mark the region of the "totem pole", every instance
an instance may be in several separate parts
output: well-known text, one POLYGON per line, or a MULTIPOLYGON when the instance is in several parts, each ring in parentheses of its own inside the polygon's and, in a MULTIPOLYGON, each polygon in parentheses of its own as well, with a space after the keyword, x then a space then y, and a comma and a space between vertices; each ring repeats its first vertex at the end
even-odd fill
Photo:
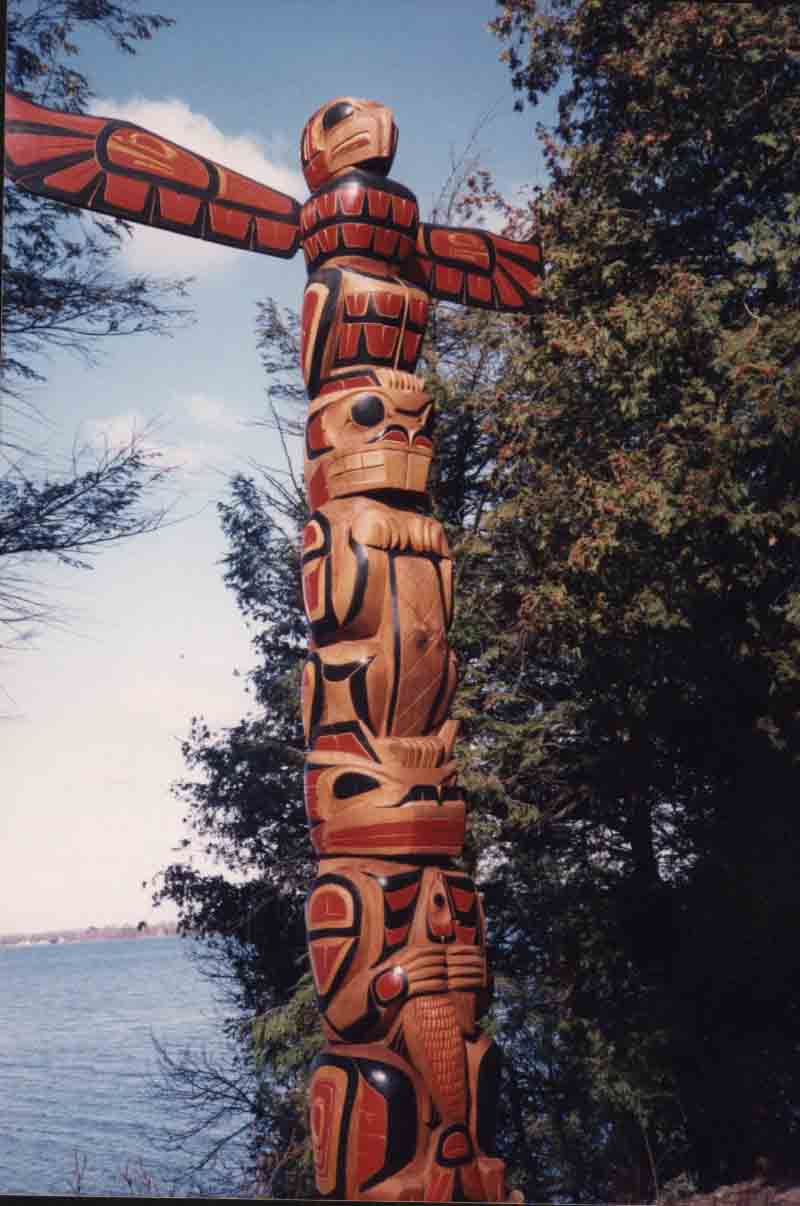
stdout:
POLYGON ((529 313, 541 277, 541 248, 480 231, 420 223, 415 195, 388 177, 398 140, 391 111, 382 105, 346 96, 317 109, 302 131, 301 158, 311 197, 303 204, 127 122, 54 112, 7 93, 6 169, 14 181, 36 193, 83 207, 257 252, 289 258, 302 245, 309 275, 303 302, 301 366, 309 397, 304 476, 311 513, 303 534, 303 594, 311 633, 301 695, 307 754, 305 793, 312 842, 320 865, 306 908, 310 958, 327 1045, 314 1064, 310 1090, 310 1124, 317 1184, 322 1197, 385 1201, 509 1201, 494 1136, 500 1052, 477 1024, 490 1000, 482 906, 475 884, 456 864, 464 839, 465 807, 453 756, 457 725, 448 715, 457 675, 446 635, 453 611, 452 562, 442 526, 427 514, 426 482, 433 453, 433 407, 416 369, 431 298, 517 313, 529 313))

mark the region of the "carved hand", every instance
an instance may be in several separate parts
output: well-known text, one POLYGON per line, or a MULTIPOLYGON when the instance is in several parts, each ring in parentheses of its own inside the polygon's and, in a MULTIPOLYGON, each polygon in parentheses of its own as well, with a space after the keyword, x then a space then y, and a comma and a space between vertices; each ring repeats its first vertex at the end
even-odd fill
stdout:
POLYGON ((436 947, 424 946, 420 947, 407 947, 386 963, 373 979, 372 988, 377 1003, 383 1007, 421 994, 443 993, 447 991, 447 962, 445 950, 436 947))
POLYGON ((487 987, 487 973, 485 953, 479 948, 473 945, 457 943, 446 947, 448 987, 452 989, 480 989, 487 987))

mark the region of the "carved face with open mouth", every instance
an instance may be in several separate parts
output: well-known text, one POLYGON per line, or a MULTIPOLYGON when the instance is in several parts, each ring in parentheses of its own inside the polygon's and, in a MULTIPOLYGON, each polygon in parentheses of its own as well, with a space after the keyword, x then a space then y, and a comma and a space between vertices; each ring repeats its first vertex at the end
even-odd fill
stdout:
POLYGON ((361 98, 339 97, 318 109, 307 122, 301 138, 301 162, 307 184, 313 192, 343 170, 356 167, 384 176, 390 171, 398 142, 398 130, 391 110, 382 104, 361 98))
POLYGON ((396 390, 381 384, 323 394, 312 403, 306 430, 306 485, 314 508, 333 498, 378 490, 396 490, 417 494, 425 493, 433 449, 433 404, 423 391, 396 390))

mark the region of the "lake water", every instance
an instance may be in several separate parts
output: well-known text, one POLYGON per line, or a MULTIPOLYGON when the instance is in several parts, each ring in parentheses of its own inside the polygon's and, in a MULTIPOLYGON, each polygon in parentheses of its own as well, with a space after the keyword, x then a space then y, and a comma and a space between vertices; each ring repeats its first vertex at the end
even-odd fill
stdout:
POLYGON ((84 1193, 129 1194, 123 1173, 126 1166, 133 1171, 139 1192, 149 1188, 141 1175, 142 1167, 154 1179, 149 1192, 162 1193, 219 1190, 219 1183, 182 1181, 193 1154, 204 1148, 202 1142, 179 1153, 163 1153, 151 1139, 175 1112, 155 1098, 151 1089, 156 1060, 151 1034, 174 1053, 188 1047, 220 1054, 226 1046, 212 989, 188 957, 189 941, 173 937, 0 948, 0 1193, 64 1194, 74 1191, 76 1159, 83 1167, 79 1185, 84 1193))

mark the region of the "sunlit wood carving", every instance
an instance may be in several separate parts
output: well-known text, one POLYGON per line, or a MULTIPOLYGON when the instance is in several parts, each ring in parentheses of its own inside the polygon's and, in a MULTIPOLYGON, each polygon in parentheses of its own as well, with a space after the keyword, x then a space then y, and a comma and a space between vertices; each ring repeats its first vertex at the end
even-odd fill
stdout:
POLYGON ((321 864, 306 907, 310 958, 327 1045, 312 1071, 309 1118, 318 1189, 325 1197, 355 1200, 510 1201, 494 1141, 500 1053, 478 1025, 491 996, 480 895, 457 863, 464 839, 465 809, 453 755, 456 725, 449 717, 457 669, 446 637, 453 610, 453 563, 442 526, 428 514, 427 482, 433 451, 432 404, 415 372, 432 298, 509 312, 530 313, 541 276, 541 247, 478 231, 420 223, 415 195, 388 177, 397 145, 397 126, 385 105, 346 96, 317 109, 302 132, 301 161, 311 195, 304 204, 126 122, 54 112, 7 93, 6 170, 13 180, 41 196, 252 251, 289 258, 302 246, 309 274, 303 302, 301 366, 310 401, 305 440, 305 478, 311 514, 303 534, 303 592, 311 636, 301 695, 307 755, 305 796, 312 843, 321 864))

